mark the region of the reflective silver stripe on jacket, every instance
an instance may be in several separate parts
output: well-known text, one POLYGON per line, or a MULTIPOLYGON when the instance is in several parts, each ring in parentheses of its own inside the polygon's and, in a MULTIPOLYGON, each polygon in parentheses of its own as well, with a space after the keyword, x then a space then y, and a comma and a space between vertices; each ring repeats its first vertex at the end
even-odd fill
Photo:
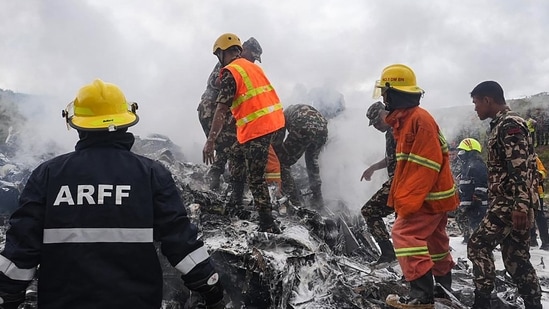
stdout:
MULTIPOLYGON (((460 206, 467 206, 472 205, 472 201, 461 201, 460 204, 460 206)), ((481 205, 485 206, 488 205, 488 201, 481 201, 481 205)))
POLYGON ((2 255, 0 255, 0 271, 4 274, 9 278, 14 280, 29 281, 33 279, 36 269, 35 267, 30 269, 23 269, 19 268, 12 262, 8 259, 2 255))
POLYGON ((209 258, 209 254, 204 246, 202 246, 189 254, 175 266, 175 268, 185 275, 186 274, 190 272, 196 265, 204 261, 209 258))
POLYGON ((115 242, 126 243, 153 243, 153 228, 60 228, 58 229, 45 229, 44 231, 43 244, 66 243, 97 243, 102 242, 111 243, 115 242))

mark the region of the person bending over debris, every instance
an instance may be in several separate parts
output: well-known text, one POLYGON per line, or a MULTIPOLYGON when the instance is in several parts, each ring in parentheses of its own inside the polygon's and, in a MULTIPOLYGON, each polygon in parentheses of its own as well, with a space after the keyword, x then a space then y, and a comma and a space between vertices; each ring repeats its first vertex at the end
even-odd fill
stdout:
POLYGON ((510 109, 506 103, 503 90, 496 81, 484 81, 477 85, 470 93, 475 109, 480 120, 491 118, 488 142, 488 183, 490 202, 487 213, 478 227, 470 237, 467 247, 467 255, 472 264, 475 289, 474 309, 492 308, 490 302, 496 279, 493 250, 499 245, 506 270, 511 277, 524 301, 525 309, 535 309, 542 308, 540 283, 535 270, 530 261, 529 247, 530 243, 530 228, 533 224, 534 212, 539 206, 537 190, 537 169, 533 144, 526 121, 510 109))
MULTIPOLYGON (((234 117, 227 115, 224 129, 216 139, 215 152, 216 150, 214 162, 211 166, 207 176, 211 190, 218 190, 220 186, 220 176, 224 173, 227 162, 229 160, 231 147, 236 143, 236 127, 234 117)), ((198 113, 198 117, 206 137, 208 137, 216 107, 216 100, 219 94, 219 90, 221 63, 218 62, 209 76, 206 89, 202 95, 197 109, 198 113)), ((258 41, 253 36, 242 44, 242 52, 241 56, 249 61, 253 62, 257 61, 261 62, 262 49, 258 41)), ((230 110, 226 112, 230 115, 230 110)))
POLYGON ((430 114, 419 106, 424 91, 417 86, 415 74, 409 67, 401 64, 395 64, 384 68, 380 80, 376 82, 376 93, 380 93, 389 112, 385 121, 392 126, 396 144, 396 157, 397 161, 387 205, 394 208, 397 215, 392 231, 392 238, 398 260, 405 278, 410 284, 410 295, 400 297, 394 294, 389 295, 386 300, 388 305, 398 308, 434 308, 434 284, 433 279, 447 290, 451 291, 451 269, 455 264, 449 251, 449 238, 446 232, 448 212, 456 209, 459 201, 450 167, 448 145, 436 122, 430 114))
POLYGON ((471 138, 464 138, 457 147, 459 150, 457 155, 461 163, 461 171, 458 178, 460 197, 460 204, 456 216, 456 222, 463 234, 463 244, 467 244, 471 234, 479 225, 486 212, 488 204, 488 190, 487 186, 488 180, 488 172, 487 167, 480 154, 482 150, 481 144, 475 139, 471 138))
POLYGON ((248 174, 248 183, 254 199, 254 204, 259 214, 259 230, 265 232, 280 233, 280 230, 272 215, 272 208, 268 186, 265 177, 265 170, 268 160, 269 146, 276 131, 284 127, 284 117, 282 105, 273 87, 259 66, 241 57, 242 46, 238 37, 230 32, 220 36, 214 43, 213 52, 218 58, 223 67, 221 71, 220 93, 216 100, 217 105, 210 132, 203 149, 203 159, 206 164, 213 163, 215 142, 223 127, 229 108, 236 122, 237 137, 238 143, 232 150, 234 157, 233 161, 232 178, 233 190, 231 199, 238 202, 233 207, 241 206, 244 189, 244 183, 248 174))
POLYGON ((137 103, 128 104, 123 93, 117 86, 98 79, 80 89, 76 97, 62 113, 67 123, 78 131, 79 138, 74 151, 54 158, 38 166, 32 173, 19 199, 19 208, 12 214, 4 248, 0 257, 0 304, 6 308, 15 308, 24 298, 24 291, 39 267, 38 290, 38 308, 160 308, 162 300, 163 277, 153 240, 161 243, 162 252, 174 267, 182 273, 182 278, 189 289, 202 294, 208 308, 224 308, 223 289, 203 241, 197 240, 197 228, 190 222, 170 172, 160 163, 130 152, 135 137, 126 130, 138 122, 137 103))
POLYGON ((285 129, 277 132, 273 146, 280 161, 281 167, 282 189, 283 193, 289 196, 291 203, 295 206, 301 206, 301 196, 300 191, 296 188, 294 179, 291 173, 291 167, 304 155, 312 198, 311 203, 314 208, 318 209, 322 209, 324 204, 321 187, 320 167, 318 161, 319 155, 327 140, 328 134, 327 120, 323 115, 312 106, 304 104, 291 105, 284 110, 285 122, 285 129))
POLYGON ((374 103, 368 108, 366 116, 369 120, 369 126, 373 125, 376 129, 385 134, 386 143, 385 146, 386 153, 384 158, 367 168, 363 173, 360 180, 370 181, 374 172, 379 169, 386 168, 388 173, 388 180, 384 182, 381 188, 365 203, 361 209, 361 213, 367 224, 368 230, 379 246, 381 251, 381 257, 373 264, 378 267, 382 267, 396 261, 396 257, 392 243, 383 218, 393 213, 393 208, 387 206, 387 202, 390 189, 396 165, 395 149, 396 145, 392 128, 384 121, 388 113, 383 103, 378 101, 374 103))

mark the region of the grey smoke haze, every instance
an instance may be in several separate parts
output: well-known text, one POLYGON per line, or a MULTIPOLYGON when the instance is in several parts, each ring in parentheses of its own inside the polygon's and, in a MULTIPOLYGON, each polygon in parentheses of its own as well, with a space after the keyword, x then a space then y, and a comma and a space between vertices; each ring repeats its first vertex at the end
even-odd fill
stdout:
MULTIPOLYGON (((452 106, 466 105, 473 109, 468 93, 478 82, 489 79, 500 81, 508 99, 545 92, 549 83, 549 2, 541 0, 525 1, 490 0, 484 1, 419 1, 310 0, 290 1, 216 0, 194 1, 94 0, 86 1, 54 0, 46 1, 34 0, 20 1, 0 0, 0 88, 25 93, 48 96, 44 109, 34 123, 46 140, 50 136, 70 150, 76 140, 76 131, 67 132, 59 111, 75 96, 79 88, 97 78, 120 85, 129 100, 138 102, 141 121, 132 131, 138 134, 158 133, 165 134, 182 147, 189 161, 200 162, 204 138, 195 112, 208 76, 216 61, 211 49, 216 37, 225 32, 234 32, 244 40, 253 35, 263 46, 262 66, 284 102, 291 102, 296 88, 328 87, 344 94, 349 111, 331 124, 333 146, 328 148, 321 159, 325 162, 323 180, 353 190, 377 185, 358 182, 363 169, 383 156, 383 135, 365 124, 364 110, 372 103, 372 87, 384 66, 394 63, 405 63, 415 70, 419 85, 427 91, 421 105, 429 110, 452 106)), ((446 117, 448 122, 440 125, 449 131, 461 123, 457 117, 446 117)), ((364 188, 364 196, 374 192, 364 188)))

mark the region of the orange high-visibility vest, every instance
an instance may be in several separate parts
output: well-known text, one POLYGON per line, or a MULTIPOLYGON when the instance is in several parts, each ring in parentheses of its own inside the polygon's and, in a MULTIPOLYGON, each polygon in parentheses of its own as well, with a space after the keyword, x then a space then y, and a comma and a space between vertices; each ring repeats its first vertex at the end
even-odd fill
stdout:
POLYGON ((278 96, 261 68, 257 65, 243 58, 238 58, 222 69, 230 71, 236 82, 237 89, 231 107, 231 111, 236 121, 237 133, 237 141, 242 144, 248 141, 265 135, 273 132, 283 127, 285 123, 282 105, 278 96))

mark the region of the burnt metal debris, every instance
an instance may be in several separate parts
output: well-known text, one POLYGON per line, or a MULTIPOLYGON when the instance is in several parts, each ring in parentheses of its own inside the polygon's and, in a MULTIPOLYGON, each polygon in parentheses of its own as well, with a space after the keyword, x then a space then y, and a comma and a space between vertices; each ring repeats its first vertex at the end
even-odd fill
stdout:
MULTIPOLYGON (((275 308, 279 309, 332 308, 386 308, 385 299, 389 294, 407 293, 408 289, 398 265, 380 269, 370 266, 380 254, 359 213, 350 213, 343 201, 326 200, 326 209, 319 212, 309 205, 308 195, 304 193, 305 207, 292 207, 285 198, 273 199, 273 214, 284 231, 278 235, 257 232, 257 213, 252 205, 247 205, 250 219, 244 220, 225 214, 224 205, 230 193, 230 186, 223 182, 220 191, 210 191, 206 180, 207 166, 185 162, 182 152, 166 136, 156 135, 150 138, 137 138, 133 151, 161 161, 173 174, 190 217, 200 230, 200 236, 206 244, 221 275, 221 279, 226 289, 227 308, 275 308)), ((15 206, 18 194, 31 171, 0 152, 0 201, 2 218, 6 219, 15 206)), ((159 253, 164 271, 164 295, 163 308, 179 309, 184 308, 204 308, 200 297, 189 292, 184 286, 177 271, 159 253)), ((457 257, 457 264, 453 271, 453 291, 444 299, 437 299, 436 308, 468 308, 473 302, 473 287, 470 265, 466 259, 457 257)), ((499 272, 497 278, 497 292, 494 296, 493 302, 497 308, 523 308, 522 304, 510 279, 504 272, 499 272)), ((36 308, 36 284, 32 284, 27 291, 27 301, 19 308, 36 308)), ((307 175, 298 168, 297 183, 307 175)), ((1 226, 0 239, 3 245, 6 226, 1 226)), ((549 285, 548 278, 541 278, 544 288, 549 285)), ((389 227, 394 218, 389 217, 389 227)), ((450 224, 448 229, 458 228, 450 224)), ((249 191, 246 200, 250 203, 249 191)))

